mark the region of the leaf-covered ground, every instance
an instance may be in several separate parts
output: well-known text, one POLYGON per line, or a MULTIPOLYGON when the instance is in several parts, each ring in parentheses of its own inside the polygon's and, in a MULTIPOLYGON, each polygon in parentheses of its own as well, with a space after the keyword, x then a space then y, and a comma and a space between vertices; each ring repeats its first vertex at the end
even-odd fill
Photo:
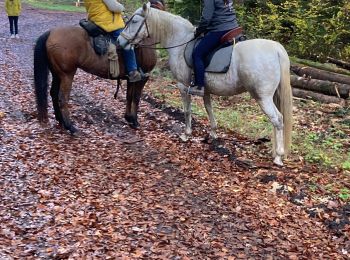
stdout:
MULTIPOLYGON (((41 11, 25 7, 19 22, 21 39, 8 39, 7 16, 1 13, 0 54, 0 259, 245 259, 345 259, 350 257, 349 230, 350 206, 341 200, 322 196, 327 192, 317 189, 324 201, 315 200, 308 181, 313 177, 317 184, 338 178, 340 171, 320 172, 317 166, 291 162, 282 168, 272 166, 268 145, 236 134, 220 132, 220 141, 212 142, 205 140, 207 123, 197 119, 194 125, 194 139, 184 144, 178 137, 183 128, 181 111, 167 106, 153 96, 145 95, 140 108, 140 130, 131 130, 124 121, 125 97, 123 88, 117 100, 113 99, 115 83, 78 71, 74 81, 70 109, 74 121, 81 131, 80 136, 71 136, 57 127, 50 107, 50 124, 44 128, 37 123, 33 91, 32 52, 34 40, 43 32, 58 25, 76 24, 83 14, 41 11), (250 159, 254 164, 244 164, 242 157, 250 159)), ((162 80, 155 78, 148 83, 146 90, 154 84, 162 84, 162 80)))

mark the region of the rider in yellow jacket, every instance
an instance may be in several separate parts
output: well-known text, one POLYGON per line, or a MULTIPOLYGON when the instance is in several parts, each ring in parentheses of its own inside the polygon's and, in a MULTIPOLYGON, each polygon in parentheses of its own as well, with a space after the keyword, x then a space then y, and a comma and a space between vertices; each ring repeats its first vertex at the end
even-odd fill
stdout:
MULTIPOLYGON (((88 14, 88 19, 103 29, 107 32, 112 34, 113 37, 117 38, 125 27, 125 24, 122 15, 123 10, 124 12, 124 6, 116 0, 85 0, 84 4, 88 14)), ((142 78, 140 73, 137 69, 137 66, 135 54, 133 50, 129 50, 127 51, 123 50, 123 55, 125 63, 126 69, 129 75, 129 82, 135 82, 143 79, 142 78)))

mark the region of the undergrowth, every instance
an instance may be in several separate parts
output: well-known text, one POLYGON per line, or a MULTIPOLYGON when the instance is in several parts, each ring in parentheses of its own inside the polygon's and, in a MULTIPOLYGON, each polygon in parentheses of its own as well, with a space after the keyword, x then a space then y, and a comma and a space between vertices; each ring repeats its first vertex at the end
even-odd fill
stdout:
MULTIPOLYGON (((350 109, 325 105, 312 101, 306 101, 294 100, 294 116, 292 150, 292 156, 310 163, 319 165, 320 170, 326 170, 332 168, 350 170, 350 153, 349 148, 350 140, 349 136, 350 130, 350 124, 347 123, 350 118, 350 109)), ((267 117, 263 113, 257 103, 247 94, 230 97, 213 97, 213 107, 218 126, 226 130, 234 131, 249 138, 256 140, 262 138, 269 138, 272 134, 272 126, 267 117)), ((174 85, 166 85, 167 78, 162 84, 150 84, 149 91, 158 98, 163 100, 171 106, 182 108, 182 102, 179 92, 174 85)), ((192 104, 192 110, 194 115, 205 119, 207 115, 201 98, 194 98, 192 104)), ((160 70, 157 70, 157 78, 161 75, 160 70)))

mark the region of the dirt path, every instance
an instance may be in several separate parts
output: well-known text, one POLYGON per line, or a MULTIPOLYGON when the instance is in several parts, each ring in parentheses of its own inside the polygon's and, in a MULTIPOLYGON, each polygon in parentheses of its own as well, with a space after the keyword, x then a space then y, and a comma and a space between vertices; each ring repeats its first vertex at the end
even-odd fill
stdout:
POLYGON ((296 205, 273 189, 273 182, 265 178, 274 175, 273 180, 293 180, 300 172, 291 168, 276 168, 269 164, 263 168, 247 168, 235 163, 235 157, 224 147, 211 145, 196 138, 188 143, 181 143, 177 135, 182 131, 183 124, 173 116, 175 112, 168 108, 169 113, 143 100, 140 113, 141 130, 131 130, 122 119, 125 106, 125 98, 122 93, 117 100, 112 99, 114 92, 111 82, 80 72, 76 76, 73 89, 71 104, 72 117, 83 134, 78 137, 73 137, 55 127, 52 110, 50 109, 50 125, 43 129, 37 124, 32 82, 32 49, 34 41, 41 33, 60 24, 76 24, 83 14, 40 11, 25 7, 19 22, 21 39, 9 40, 7 29, 7 17, 1 12, 0 54, 0 259, 110 259, 346 259, 350 250, 347 234, 337 235, 317 218, 311 218, 305 207, 296 205))

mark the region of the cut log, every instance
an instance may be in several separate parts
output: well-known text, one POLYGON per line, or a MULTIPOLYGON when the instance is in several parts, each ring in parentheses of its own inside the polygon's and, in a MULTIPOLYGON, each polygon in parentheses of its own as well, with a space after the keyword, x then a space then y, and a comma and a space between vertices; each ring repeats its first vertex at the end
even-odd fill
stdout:
POLYGON ((346 102, 344 99, 332 96, 325 95, 323 94, 296 88, 292 88, 293 97, 294 96, 300 98, 306 99, 310 99, 324 103, 335 103, 340 105, 345 106, 346 102))
POLYGON ((317 68, 319 69, 328 71, 345 75, 350 76, 350 72, 349 70, 340 68, 333 64, 329 63, 320 63, 302 59, 293 57, 290 57, 290 59, 294 65, 295 64, 301 66, 305 65, 311 67, 317 68))
POLYGON ((340 60, 335 59, 330 57, 327 57, 327 58, 329 62, 337 65, 345 69, 350 70, 350 63, 340 60))
POLYGON ((291 70, 296 74, 303 77, 310 77, 313 79, 325 80, 328 81, 341 83, 350 85, 350 76, 348 76, 341 74, 336 73, 323 70, 315 68, 305 66, 291 65, 291 70))
POLYGON ((349 98, 350 90, 350 85, 327 81, 314 79, 309 79, 293 75, 291 75, 291 85, 298 88, 303 89, 309 90, 329 95, 331 95, 343 98, 349 98))

